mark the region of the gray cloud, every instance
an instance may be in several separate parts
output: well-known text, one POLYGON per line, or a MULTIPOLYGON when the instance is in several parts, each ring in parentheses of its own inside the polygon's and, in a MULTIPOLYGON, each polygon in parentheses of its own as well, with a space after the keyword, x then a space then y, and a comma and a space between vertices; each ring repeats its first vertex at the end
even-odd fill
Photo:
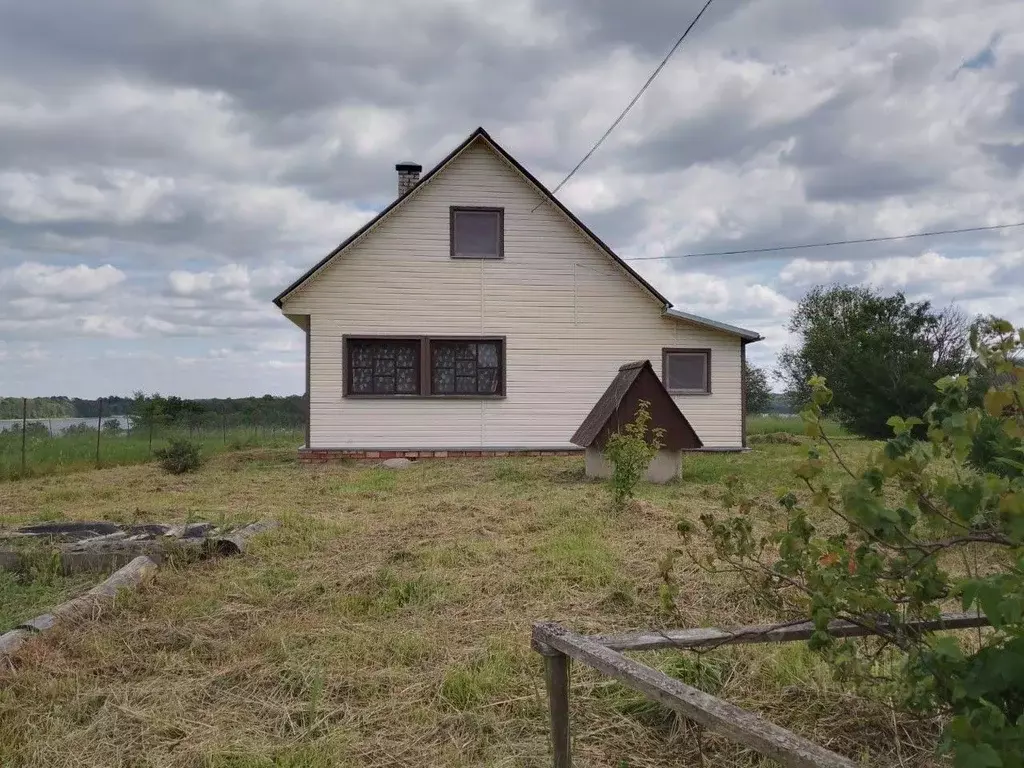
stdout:
MULTIPOLYGON (((513 0, 500 4, 462 0, 230 2, 134 0, 53 1, 6 4, 0 12, 0 274, 17 275, 17 296, 9 278, 0 323, 7 344, 58 344, 57 339, 87 337, 114 345, 146 342, 193 367, 189 384, 211 349, 234 348, 254 333, 292 333, 265 300, 394 197, 394 161, 435 162, 477 125, 483 124, 544 181, 556 183, 608 125, 702 3, 661 0, 629 5, 611 0, 513 0), (115 269, 125 277, 96 296, 45 295, 46 276, 23 264, 115 269)), ((561 195, 579 215, 626 256, 670 255, 1024 220, 1024 85, 1024 10, 1016 0, 987 0, 967 8, 953 0, 782 0, 773 3, 718 0, 629 118, 561 195)), ((697 308, 775 335, 762 349, 777 348, 788 304, 804 283, 778 279, 792 259, 784 254, 646 262, 652 276, 686 308, 702 286, 697 308)), ((1009 258, 1022 235, 1009 234, 809 252, 805 278, 849 261, 849 279, 869 279, 869 261, 918 257, 931 246, 947 258, 1009 258)), ((1001 299, 1024 288, 1011 260, 986 283, 964 280, 955 263, 899 260, 903 284, 938 293, 955 285, 961 300, 1017 306, 1001 299), (939 263, 945 283, 915 274, 939 263)), ((32 349, 6 353, 6 367, 23 366, 16 379, 46 391, 62 380, 58 362, 47 363, 32 349)), ((287 358, 275 387, 298 389, 302 384, 287 358)), ((81 359, 84 380, 102 381, 104 363, 81 359)), ((121 362, 141 359, 129 348, 121 362)))

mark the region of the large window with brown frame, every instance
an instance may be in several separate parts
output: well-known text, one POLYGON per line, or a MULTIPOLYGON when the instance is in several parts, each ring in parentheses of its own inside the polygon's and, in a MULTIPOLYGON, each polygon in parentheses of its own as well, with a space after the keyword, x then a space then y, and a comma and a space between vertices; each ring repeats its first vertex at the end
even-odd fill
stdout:
POLYGON ((501 394, 503 389, 501 340, 434 340, 430 341, 431 359, 431 395, 472 395, 491 396, 501 394))
POLYGON ((374 395, 379 396, 420 394, 420 339, 396 339, 348 339, 346 349, 348 378, 347 395, 374 395))
POLYGON ((345 393, 346 397, 383 397, 492 398, 505 396, 505 340, 500 337, 344 337, 345 393))

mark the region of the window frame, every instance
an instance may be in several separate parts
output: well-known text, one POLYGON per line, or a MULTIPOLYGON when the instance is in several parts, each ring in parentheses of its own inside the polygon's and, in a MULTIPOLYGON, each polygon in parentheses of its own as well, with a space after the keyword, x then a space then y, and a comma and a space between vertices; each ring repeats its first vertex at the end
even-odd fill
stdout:
POLYGON ((507 389, 506 339, 505 335, 433 335, 429 336, 410 334, 345 334, 342 338, 343 397, 350 399, 387 400, 419 399, 468 400, 499 400, 505 398, 507 389), (499 364, 498 369, 498 392, 491 394, 436 394, 432 392, 432 365, 431 342, 498 343, 499 364), (389 342, 418 342, 418 392, 396 394, 372 393, 356 393, 352 391, 352 352, 353 342, 389 342))
POLYGON ((504 242, 504 208, 487 206, 450 206, 449 227, 450 259, 477 261, 496 261, 503 260, 505 255, 504 242), (456 216, 458 212, 496 213, 498 220, 497 256, 483 255, 461 255, 456 252, 455 244, 456 224, 456 216))
POLYGON ((708 348, 684 348, 673 347, 662 349, 662 382, 671 396, 707 396, 712 394, 712 350, 708 348), (668 361, 671 354, 703 355, 705 359, 705 389, 675 389, 670 386, 668 361))

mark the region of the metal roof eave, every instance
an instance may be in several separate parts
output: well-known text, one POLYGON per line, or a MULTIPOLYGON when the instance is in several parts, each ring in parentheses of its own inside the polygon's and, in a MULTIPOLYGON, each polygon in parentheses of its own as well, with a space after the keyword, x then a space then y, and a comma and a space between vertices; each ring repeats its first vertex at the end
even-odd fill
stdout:
POLYGON ((680 310, 670 306, 666 308, 665 313, 670 316, 740 337, 746 343, 752 343, 765 339, 758 332, 714 320, 680 310))

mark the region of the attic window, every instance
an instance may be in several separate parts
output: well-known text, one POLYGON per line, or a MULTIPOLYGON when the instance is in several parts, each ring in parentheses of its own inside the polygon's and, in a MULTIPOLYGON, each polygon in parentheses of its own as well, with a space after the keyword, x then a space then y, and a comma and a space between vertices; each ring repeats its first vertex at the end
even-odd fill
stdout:
POLYGON ((662 380, 669 393, 686 395, 699 394, 711 394, 711 377, 710 373, 711 353, 710 349, 663 349, 662 380))
POLYGON ((471 259, 503 259, 503 208, 467 207, 451 207, 450 212, 450 250, 451 258, 471 259))

